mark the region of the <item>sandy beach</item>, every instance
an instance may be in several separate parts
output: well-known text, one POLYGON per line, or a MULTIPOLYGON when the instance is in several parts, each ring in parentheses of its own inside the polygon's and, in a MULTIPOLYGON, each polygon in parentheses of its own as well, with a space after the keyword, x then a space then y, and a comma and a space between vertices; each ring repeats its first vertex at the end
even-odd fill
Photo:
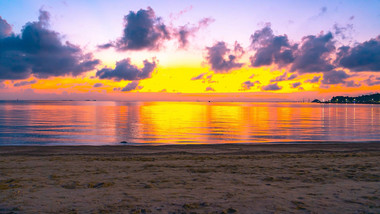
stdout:
POLYGON ((4 146, 0 147, 0 213, 380 213, 380 143, 324 143, 320 144, 228 145, 125 146, 26 146, 14 147, 4 146))

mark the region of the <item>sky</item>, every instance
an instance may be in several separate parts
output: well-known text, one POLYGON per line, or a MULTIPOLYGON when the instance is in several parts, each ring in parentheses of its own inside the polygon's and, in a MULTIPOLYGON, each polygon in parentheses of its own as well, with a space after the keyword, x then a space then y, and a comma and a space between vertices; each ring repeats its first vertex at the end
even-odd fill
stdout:
POLYGON ((285 100, 297 101, 308 99, 328 99, 336 95, 352 96, 380 92, 380 0, 356 1, 176 1, 125 1, 15 0, 0 0, 0 99, 77 100, 89 99, 106 100, 211 100, 240 101, 285 100))

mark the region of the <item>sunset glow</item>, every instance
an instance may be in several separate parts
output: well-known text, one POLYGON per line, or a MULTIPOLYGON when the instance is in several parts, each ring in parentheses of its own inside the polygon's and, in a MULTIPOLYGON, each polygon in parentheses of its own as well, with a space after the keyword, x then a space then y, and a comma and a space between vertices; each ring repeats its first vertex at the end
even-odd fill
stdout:
POLYGON ((356 95, 380 92, 380 26, 378 10, 380 5, 379 1, 369 1, 364 4, 356 1, 288 2, 269 1, 262 5, 257 2, 182 1, 161 3, 153 2, 114 1, 110 2, 100 1, 83 2, 71 1, 1 1, 0 13, 0 99, 75 100, 187 100, 191 101, 204 100, 247 101, 279 100, 298 101, 305 99, 329 99, 335 95, 356 95))

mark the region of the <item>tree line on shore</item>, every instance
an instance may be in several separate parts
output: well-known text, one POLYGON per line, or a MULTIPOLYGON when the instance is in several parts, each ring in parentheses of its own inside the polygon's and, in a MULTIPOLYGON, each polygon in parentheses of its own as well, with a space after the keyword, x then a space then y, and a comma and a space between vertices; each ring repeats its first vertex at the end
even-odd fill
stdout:
POLYGON ((375 93, 377 94, 363 95, 355 97, 343 96, 335 96, 330 99, 332 100, 325 101, 323 102, 317 99, 316 99, 311 102, 318 103, 357 103, 376 104, 380 104, 380 93, 375 93))

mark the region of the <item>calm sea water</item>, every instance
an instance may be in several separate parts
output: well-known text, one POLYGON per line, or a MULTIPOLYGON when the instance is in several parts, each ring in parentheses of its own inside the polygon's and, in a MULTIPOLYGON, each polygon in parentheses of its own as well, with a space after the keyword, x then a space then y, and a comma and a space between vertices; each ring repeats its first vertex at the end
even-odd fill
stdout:
POLYGON ((272 103, 176 102, 121 102, 77 101, 0 101, 0 145, 120 145, 120 141, 126 141, 132 144, 183 144, 206 143, 212 144, 227 143, 250 143, 336 141, 349 142, 380 141, 380 105, 288 103, 272 103))

